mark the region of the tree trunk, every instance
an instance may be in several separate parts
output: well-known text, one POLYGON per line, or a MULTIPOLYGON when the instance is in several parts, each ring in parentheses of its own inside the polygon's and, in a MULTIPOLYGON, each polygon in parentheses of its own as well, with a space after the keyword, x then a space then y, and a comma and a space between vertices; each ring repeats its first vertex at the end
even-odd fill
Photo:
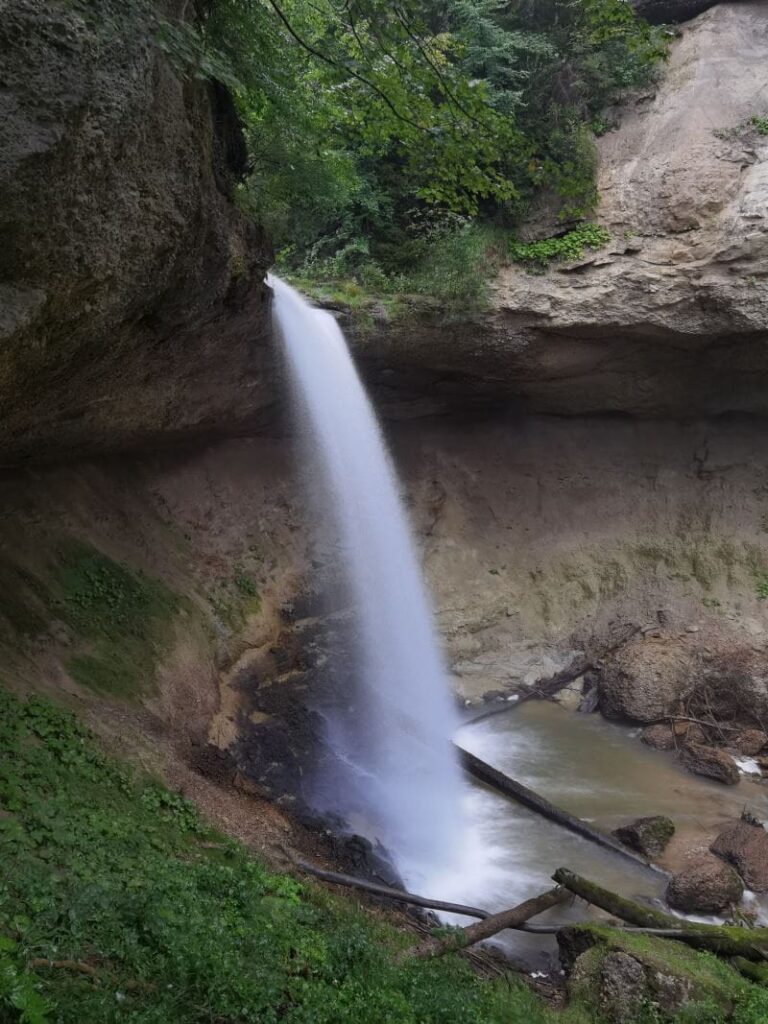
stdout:
POLYGON ((553 875, 553 880, 577 896, 622 920, 643 929, 673 933, 675 938, 688 944, 725 956, 739 956, 751 961, 763 962, 768 956, 768 928, 746 929, 737 927, 696 924, 688 922, 620 896, 564 868, 559 868, 553 875))
POLYGON ((430 937, 406 952, 405 956, 420 958, 427 958, 439 956, 445 953, 458 950, 485 940, 503 930, 510 928, 518 928, 531 918, 553 907, 570 899, 570 893, 559 887, 532 898, 513 908, 488 916, 483 920, 456 931, 446 938, 441 939, 430 937))
POLYGON ((546 818, 635 864, 657 871, 662 871, 628 849, 615 839, 593 827, 583 820, 552 804, 534 791, 499 771, 469 752, 457 747, 464 768, 477 779, 506 796, 537 812, 546 818))

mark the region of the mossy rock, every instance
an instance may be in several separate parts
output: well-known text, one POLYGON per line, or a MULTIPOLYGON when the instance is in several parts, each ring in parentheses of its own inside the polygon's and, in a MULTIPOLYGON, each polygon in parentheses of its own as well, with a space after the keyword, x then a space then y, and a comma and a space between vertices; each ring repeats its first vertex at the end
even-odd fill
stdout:
POLYGON ((647 935, 634 935, 622 930, 596 926, 573 926, 557 934, 563 960, 570 967, 568 988, 572 999, 591 1008, 597 1019, 616 1024, 630 1020, 692 1020, 713 1021, 730 1019, 735 1007, 747 1003, 754 987, 739 972, 712 954, 697 951, 681 943, 647 935))

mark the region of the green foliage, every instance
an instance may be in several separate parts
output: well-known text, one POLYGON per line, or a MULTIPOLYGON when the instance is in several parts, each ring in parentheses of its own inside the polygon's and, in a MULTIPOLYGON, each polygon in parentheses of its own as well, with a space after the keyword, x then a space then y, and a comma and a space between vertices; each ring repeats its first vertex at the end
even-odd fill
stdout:
POLYGON ((35 1024, 113 1024, 129 1020, 135 1024, 200 1024, 204 1021, 303 1024, 423 1024, 510 1024, 515 1021, 543 1024, 549 1016, 521 984, 488 985, 473 975, 465 963, 449 958, 433 963, 395 964, 394 953, 412 939, 318 890, 267 871, 241 847, 209 830, 187 804, 144 777, 134 776, 101 754, 92 736, 71 716, 36 698, 25 703, 0 691, 0 937, 0 1019, 35 1024), (31 960, 83 964, 90 974, 59 967, 28 969, 31 960))
MULTIPOLYGON (((212 1021, 230 1024, 514 1024, 587 1024, 595 1019, 586 1000, 555 1014, 512 976, 496 984, 473 975, 467 962, 450 955, 434 961, 397 961, 396 954, 415 939, 314 886, 269 871, 238 844, 213 832, 187 801, 143 775, 133 773, 104 755, 92 735, 71 715, 36 697, 24 702, 0 690, 0 1020, 13 1024, 194 1024, 212 1021)), ((674 943, 607 931, 607 939, 665 970, 684 970, 703 997, 697 1007, 710 1016, 679 1018, 721 1023, 714 1010, 722 993, 735 1004, 735 1024, 758 1024, 766 1010, 766 993, 740 978, 727 964, 674 943)))
POLYGON ((488 228, 470 222, 450 231, 437 234, 431 241, 421 262, 407 280, 410 290, 435 297, 444 311, 446 319, 454 319, 477 310, 482 310, 487 304, 487 284, 500 260, 500 248, 497 233, 488 228))
POLYGON ((161 582, 114 560, 93 548, 79 543, 69 543, 55 571, 53 582, 56 595, 52 604, 53 611, 70 627, 77 638, 86 642, 88 650, 70 658, 66 666, 77 681, 95 690, 125 697, 137 696, 151 687, 158 655, 167 646, 170 623, 181 606, 180 599, 161 582))
POLYGON ((760 600, 768 599, 768 573, 764 572, 756 573, 755 580, 755 588, 757 596, 760 600))
POLYGON ((759 135, 768 136, 768 116, 754 116, 750 118, 750 124, 759 135))
MULTIPOLYGON (((666 51, 665 35, 636 18, 626 0, 514 0, 509 5, 496 0, 404 0, 394 6, 382 0, 253 0, 207 0, 194 40, 188 28, 158 34, 167 53, 197 74, 211 63, 209 73, 233 82, 249 143, 253 172, 238 194, 243 208, 267 227, 280 251, 282 270, 299 277, 333 281, 352 279, 371 292, 428 291, 445 280, 432 270, 424 250, 439 248, 448 264, 463 245, 471 250, 472 234, 452 224, 451 217, 508 226, 518 221, 542 192, 554 195, 564 222, 587 217, 595 205, 593 128, 605 125, 602 112, 626 90, 649 82, 666 51), (222 61, 228 62, 228 77, 215 71, 222 61)), ((481 304, 484 285, 469 253, 468 283, 447 286, 457 303, 481 304)), ((442 303, 445 292, 432 292, 442 303)))
POLYGON ((11 956, 17 949, 17 944, 14 940, 0 935, 0 1011, 5 1010, 10 1018, 22 1024, 48 1024, 49 1005, 37 991, 35 977, 22 968, 11 956))
POLYGON ((610 233, 604 228, 595 224, 587 223, 560 236, 526 243, 515 241, 511 242, 509 253, 512 260, 524 265, 533 272, 541 272, 554 262, 570 262, 579 260, 584 256, 585 250, 596 250, 605 246, 610 240, 610 233))

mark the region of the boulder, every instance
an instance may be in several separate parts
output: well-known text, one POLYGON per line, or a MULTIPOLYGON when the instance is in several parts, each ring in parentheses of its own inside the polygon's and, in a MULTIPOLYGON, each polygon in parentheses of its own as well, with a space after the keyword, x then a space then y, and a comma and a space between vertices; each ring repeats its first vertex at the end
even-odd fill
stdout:
POLYGON ((640 738, 643 743, 655 749, 662 750, 670 750, 675 749, 677 745, 675 734, 670 724, 660 723, 644 727, 642 732, 640 738))
POLYGON ((711 857, 706 857, 696 861, 673 876, 667 888, 666 897, 669 906, 686 913, 717 913, 738 902, 742 897, 744 886, 739 876, 731 866, 711 857))
POLYGON ((667 846, 675 831, 674 823, 666 816, 649 816, 640 818, 629 824, 613 830, 613 835, 625 845, 637 851, 650 858, 660 855, 667 846))
POLYGON ((681 751, 680 758, 682 763, 690 772, 710 778, 728 785, 734 785, 738 783, 740 777, 738 768, 733 758, 725 751, 701 744, 689 744, 681 751))
POLYGON ((706 1004, 728 1020, 735 1001, 744 988, 743 978, 732 968, 681 944, 674 944, 674 950, 667 940, 645 935, 639 936, 617 929, 593 928, 589 926, 571 926, 561 929, 557 936, 561 960, 568 977, 567 983, 570 996, 595 1011, 589 1018, 619 1024, 641 1019, 656 1020, 683 1019, 697 1021, 704 1018, 696 1015, 701 1004, 706 1004))
POLYGON ((768 743, 768 735, 760 729, 750 728, 736 734, 732 741, 734 748, 741 754, 751 757, 758 756, 768 743))
POLYGON ((696 679, 697 658, 690 640, 667 633, 656 636, 639 636, 630 640, 606 660, 600 679, 600 709, 606 717, 652 723, 673 714, 677 709, 681 700, 693 690, 696 679))
POLYGON ((614 951, 607 954, 600 965, 599 980, 600 1007, 606 1019, 617 1024, 636 1018, 647 997, 647 988, 644 968, 640 962, 628 954, 620 951, 614 951))
POLYGON ((748 889, 757 893, 768 892, 768 835, 763 827, 742 819, 738 824, 727 829, 719 835, 710 847, 711 851, 735 867, 748 889))

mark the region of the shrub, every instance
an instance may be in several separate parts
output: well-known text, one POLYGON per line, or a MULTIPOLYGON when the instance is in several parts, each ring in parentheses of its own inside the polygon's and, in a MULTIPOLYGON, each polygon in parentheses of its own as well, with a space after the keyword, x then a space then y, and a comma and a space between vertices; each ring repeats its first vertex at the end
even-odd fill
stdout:
POLYGON ((610 240, 610 233, 603 227, 593 223, 587 223, 556 237, 526 243, 515 241, 511 242, 509 253, 512 260, 523 265, 532 272, 542 272, 551 264, 557 262, 570 262, 579 260, 584 256, 585 250, 597 250, 605 246, 610 240))

